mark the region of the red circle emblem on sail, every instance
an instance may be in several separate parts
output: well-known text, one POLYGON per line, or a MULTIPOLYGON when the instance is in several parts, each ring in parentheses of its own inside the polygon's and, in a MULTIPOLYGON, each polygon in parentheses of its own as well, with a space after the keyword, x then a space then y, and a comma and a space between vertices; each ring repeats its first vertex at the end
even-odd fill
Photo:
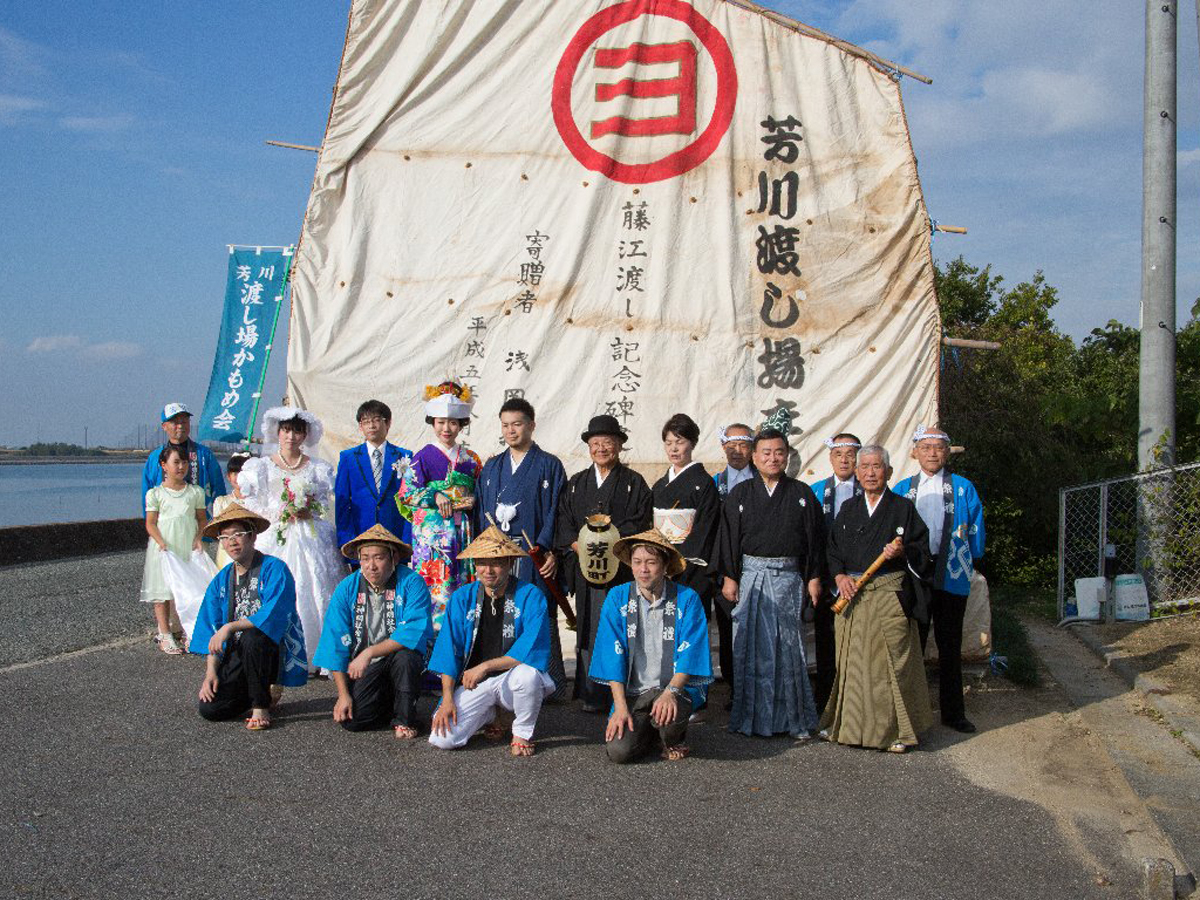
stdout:
POLYGON ((556 69, 552 95, 552 113, 557 130, 569 150, 583 166, 616 181, 629 184, 641 184, 669 179, 689 171, 702 163, 713 153, 730 126, 737 93, 737 75, 732 55, 724 36, 705 18, 689 4, 680 0, 629 0, 599 11, 585 22, 569 43, 556 69), (594 148, 579 130, 571 110, 571 87, 576 72, 587 50, 612 29, 646 15, 664 16, 685 23, 696 36, 712 60, 716 70, 717 86, 713 116, 694 142, 657 160, 646 163, 625 163, 594 148))

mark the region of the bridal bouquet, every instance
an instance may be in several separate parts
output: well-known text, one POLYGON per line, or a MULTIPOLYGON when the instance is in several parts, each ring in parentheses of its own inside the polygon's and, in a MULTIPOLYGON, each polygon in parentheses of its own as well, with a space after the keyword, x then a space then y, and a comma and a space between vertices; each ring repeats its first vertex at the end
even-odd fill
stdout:
POLYGON ((325 511, 323 505, 317 501, 313 485, 304 478, 284 478, 281 499, 283 504, 279 522, 276 532, 276 539, 281 545, 286 543, 285 529, 292 523, 306 514, 310 518, 322 516, 325 511))

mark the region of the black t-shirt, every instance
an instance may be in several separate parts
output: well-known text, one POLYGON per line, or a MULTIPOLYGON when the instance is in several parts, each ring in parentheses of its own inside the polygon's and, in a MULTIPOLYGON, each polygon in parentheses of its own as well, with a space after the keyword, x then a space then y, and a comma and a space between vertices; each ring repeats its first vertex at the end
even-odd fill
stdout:
POLYGON ((482 585, 478 585, 477 589, 483 594, 478 631, 466 667, 470 668, 503 655, 502 640, 505 598, 504 594, 494 599, 488 596, 482 585))

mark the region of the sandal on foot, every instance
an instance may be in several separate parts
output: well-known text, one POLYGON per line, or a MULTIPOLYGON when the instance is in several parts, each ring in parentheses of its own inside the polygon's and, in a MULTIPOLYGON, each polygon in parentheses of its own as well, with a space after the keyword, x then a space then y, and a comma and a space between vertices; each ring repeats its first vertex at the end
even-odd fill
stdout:
POLYGON ((260 731, 270 729, 272 725, 272 721, 268 716, 256 715, 252 715, 245 720, 245 726, 248 731, 260 731))
POLYGON ((534 755, 535 750, 535 746, 533 741, 515 736, 513 736, 510 745, 510 752, 513 757, 528 757, 534 755))
POLYGON ((394 735, 396 739, 405 740, 410 740, 416 738, 418 733, 416 729, 409 726, 402 725, 394 726, 394 735))
POLYGON ((182 655, 184 651, 181 645, 173 634, 160 632, 156 634, 155 641, 162 652, 169 655, 182 655))
POLYGON ((690 748, 685 745, 677 745, 669 747, 664 747, 661 754, 662 758, 669 761, 679 761, 687 757, 690 752, 690 748))
POLYGON ((903 754, 908 752, 909 746, 900 741, 896 741, 886 748, 886 752, 898 754, 903 754))

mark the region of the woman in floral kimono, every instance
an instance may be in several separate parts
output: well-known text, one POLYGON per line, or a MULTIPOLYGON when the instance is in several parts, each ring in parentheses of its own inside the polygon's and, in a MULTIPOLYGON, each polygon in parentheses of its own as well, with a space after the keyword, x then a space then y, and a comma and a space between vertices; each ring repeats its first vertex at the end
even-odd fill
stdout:
POLYGON ((471 522, 476 482, 482 470, 482 462, 477 455, 456 441, 461 429, 469 424, 473 399, 469 388, 448 381, 425 389, 427 423, 432 426, 436 440, 397 464, 401 485, 396 497, 397 506, 413 527, 413 555, 409 566, 424 578, 430 590, 435 630, 440 628, 448 601, 455 588, 473 580, 473 568, 469 560, 459 561, 458 554, 472 541, 471 522))

